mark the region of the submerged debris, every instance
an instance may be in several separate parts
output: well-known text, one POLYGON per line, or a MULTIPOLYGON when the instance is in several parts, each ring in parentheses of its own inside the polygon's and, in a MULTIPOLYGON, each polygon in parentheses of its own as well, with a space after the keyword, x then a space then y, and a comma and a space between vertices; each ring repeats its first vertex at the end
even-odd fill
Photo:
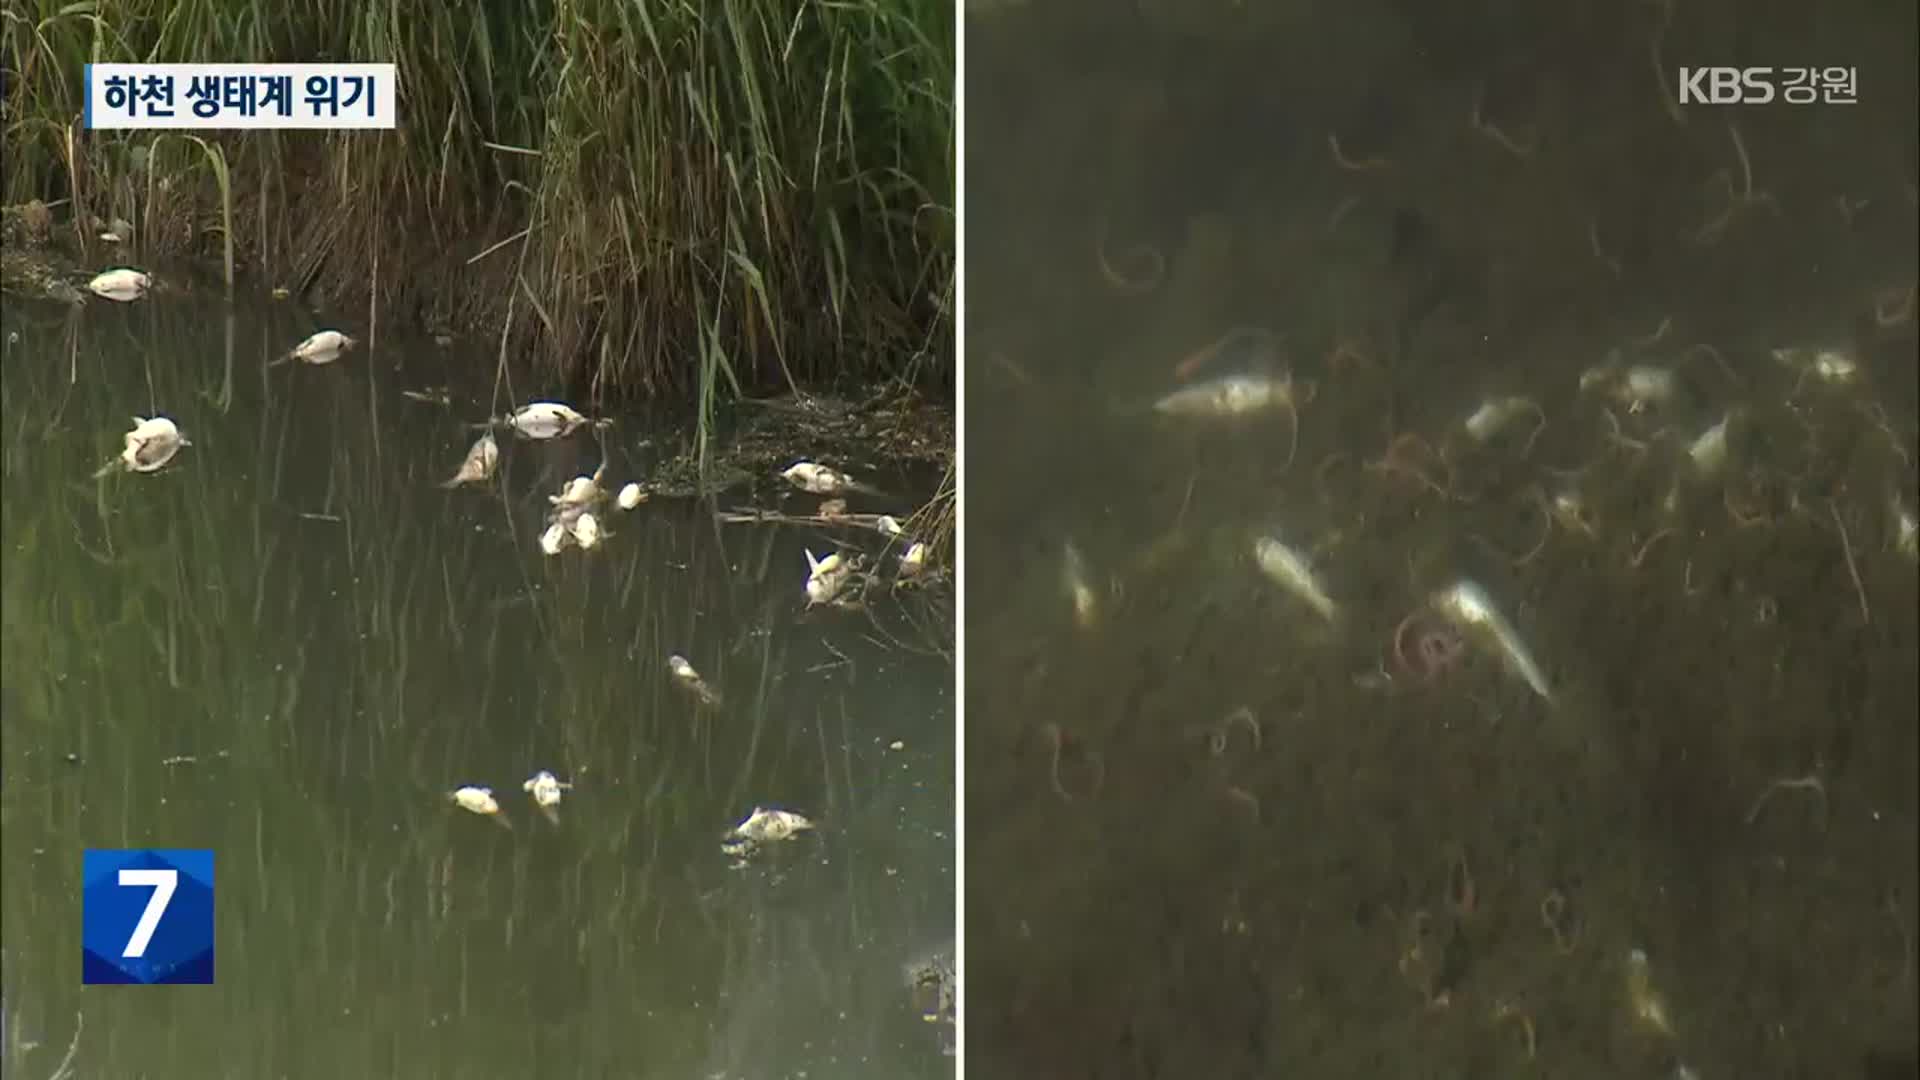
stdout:
POLYGON ((722 853, 743 861, 767 845, 791 839, 801 832, 813 830, 815 826, 809 819, 797 813, 780 809, 768 809, 756 806, 749 816, 725 834, 722 844, 722 853))
POLYGON ((722 702, 721 696, 693 667, 684 657, 676 654, 669 656, 667 662, 669 670, 677 684, 693 696, 704 706, 710 708, 718 708, 722 702))
POLYGON ((483 434, 470 448, 458 472, 450 479, 441 483, 443 488, 454 488, 465 484, 486 482, 493 476, 499 462, 499 449, 492 433, 483 434))
POLYGON ((123 303, 135 301, 145 296, 150 289, 151 279, 148 274, 128 268, 115 268, 103 272, 93 278, 88 284, 89 290, 101 297, 123 303))

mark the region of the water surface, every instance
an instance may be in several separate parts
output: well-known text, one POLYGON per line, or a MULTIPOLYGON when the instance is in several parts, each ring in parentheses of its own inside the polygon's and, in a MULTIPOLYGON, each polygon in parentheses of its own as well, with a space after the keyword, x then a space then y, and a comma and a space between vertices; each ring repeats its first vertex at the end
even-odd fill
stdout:
MULTIPOLYGON (((712 500, 655 499, 630 512, 601 508, 610 537, 597 549, 542 556, 536 542, 551 491, 607 459, 610 492, 685 445, 671 417, 620 414, 612 428, 539 444, 505 437, 497 486, 441 491, 477 433, 466 425, 500 411, 487 351, 386 340, 321 369, 264 364, 317 327, 296 308, 159 295, 127 307, 96 300, 77 313, 8 301, 4 363, 4 929, 9 1068, 51 1074, 72 1042, 79 1076, 929 1076, 950 1073, 939 1030, 916 1012, 905 969, 952 940, 952 707, 940 588, 874 592, 867 612, 804 609, 805 547, 824 553, 837 537, 878 551, 876 535, 716 522, 713 510, 754 503, 806 514, 817 501, 783 494, 774 478, 712 500), (80 987, 78 878, 83 847, 212 847, 217 857, 217 983, 209 988, 80 987), (171 415, 193 442, 165 472, 89 479, 137 415, 171 415), (789 807, 818 821, 818 833, 738 870, 718 850, 722 832, 758 805, 789 807), (683 653, 723 695, 722 708, 704 713, 667 678, 668 654, 683 653), (538 768, 575 783, 551 826, 520 788, 538 768), (493 787, 510 827, 454 809, 445 795, 462 783, 493 787)), ((887 496, 852 508, 907 516, 938 478, 877 470, 887 496)), ((565 395, 516 370, 505 385, 522 399, 565 395)))

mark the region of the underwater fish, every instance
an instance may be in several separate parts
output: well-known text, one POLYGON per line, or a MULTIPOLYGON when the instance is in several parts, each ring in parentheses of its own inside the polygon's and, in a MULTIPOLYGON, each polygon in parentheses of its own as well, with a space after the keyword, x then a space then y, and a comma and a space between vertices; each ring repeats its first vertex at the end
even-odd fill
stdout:
POLYGON ((1461 630, 1487 639, 1510 669, 1521 678, 1543 699, 1552 702, 1552 695, 1545 676, 1511 625, 1494 606, 1486 591, 1476 583, 1463 580, 1435 594, 1431 600, 1433 608, 1456 624, 1461 630))
POLYGON ((1253 552, 1257 566, 1268 578, 1305 603, 1324 619, 1331 621, 1336 618, 1337 607, 1327 594, 1319 577, 1306 557, 1273 536, 1260 536, 1254 541, 1253 552))
POLYGON ((128 268, 109 269, 94 277, 88 284, 89 290, 101 297, 123 303, 138 300, 147 294, 151 285, 150 275, 128 268))
POLYGON ((441 486, 449 489, 466 484, 485 482, 493 476, 499 462, 499 451, 497 443, 491 433, 483 434, 469 449, 458 472, 451 478, 443 482, 441 486))

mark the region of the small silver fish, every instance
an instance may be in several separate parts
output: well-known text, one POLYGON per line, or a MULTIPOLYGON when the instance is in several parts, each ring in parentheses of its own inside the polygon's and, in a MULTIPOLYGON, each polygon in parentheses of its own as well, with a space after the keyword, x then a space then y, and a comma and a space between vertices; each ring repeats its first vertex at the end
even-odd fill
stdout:
POLYGON ((469 449, 458 472, 440 486, 450 489, 466 484, 485 482, 493 476, 499 461, 498 446, 492 434, 488 433, 481 436, 469 449))
POLYGON ((1257 567, 1272 581, 1305 603, 1325 620, 1334 621, 1338 609, 1326 592, 1320 578, 1306 557, 1273 536, 1260 536, 1254 541, 1253 552, 1257 567))
POLYGON ((1153 410, 1168 415, 1198 417, 1234 417, 1271 409, 1290 410, 1295 405, 1291 376, 1276 376, 1260 373, 1235 373, 1216 377, 1169 393, 1154 403, 1153 410))
POLYGON ((1068 540, 1063 547, 1062 582, 1072 605, 1075 619, 1082 629, 1091 629, 1099 619, 1099 596, 1092 583, 1089 569, 1084 557, 1072 542, 1068 540))
POLYGON ((1543 699, 1552 702, 1552 694, 1544 675, 1511 625, 1494 606, 1484 588, 1473 582, 1463 580, 1433 595, 1431 602, 1434 609, 1450 620, 1464 632, 1482 635, 1490 639, 1505 663, 1543 699))

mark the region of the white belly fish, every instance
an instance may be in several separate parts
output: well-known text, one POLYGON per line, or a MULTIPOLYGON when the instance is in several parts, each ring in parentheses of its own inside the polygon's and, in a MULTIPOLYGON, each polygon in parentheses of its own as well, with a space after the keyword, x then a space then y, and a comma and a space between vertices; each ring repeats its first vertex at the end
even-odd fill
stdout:
POLYGON ((621 510, 632 510, 645 501, 646 495, 639 483, 635 482, 630 482, 622 487, 617 496, 617 504, 621 510))
POLYGON ((782 472, 782 477, 801 490, 814 494, 833 495, 854 491, 871 492, 870 488, 854 480, 850 475, 817 463, 802 461, 791 466, 782 472))
POLYGON ((115 462, 110 462, 96 473, 96 478, 118 469, 139 473, 150 473, 161 469, 173 459, 181 449, 191 444, 171 419, 164 417, 143 418, 134 416, 134 428, 125 434, 123 450, 115 462))
POLYGON ((498 446, 492 434, 487 432, 471 446, 458 472, 440 486, 449 489, 467 484, 485 482, 493 476, 499 461, 498 446))
POLYGON ((857 569, 856 565, 843 557, 841 553, 834 552, 823 558, 816 558, 811 551, 804 551, 810 568, 804 590, 810 607, 831 602, 838 598, 857 569))
POLYGON ((756 807, 747 818, 727 832, 722 843, 722 853, 743 859, 765 845, 789 840, 801 832, 813 830, 815 826, 810 820, 800 814, 785 810, 756 807))
POLYGON ((504 826, 510 827, 492 793, 490 788, 470 785, 461 787, 450 793, 450 799, 462 809, 475 814, 492 818, 504 826))
POLYGON ((284 356, 282 360, 295 360, 314 365, 330 364, 358 344, 357 340, 341 332, 333 330, 322 330, 310 336, 297 345, 284 356))
POLYGON ((606 466, 604 460, 591 476, 577 476, 566 483, 558 494, 549 496, 549 504, 563 509, 586 506, 601 500, 605 494, 600 485, 606 466))
POLYGON ((531 795, 536 805, 552 824, 559 825, 557 809, 562 799, 562 791, 571 789, 573 784, 559 781, 552 772, 541 770, 523 783, 523 790, 531 795))
POLYGON ((1334 621, 1338 609, 1326 592, 1321 580, 1306 557, 1273 536, 1260 536, 1254 541, 1253 552, 1257 566, 1265 576, 1307 605, 1325 620, 1334 621))
POLYGON ((1476 583, 1463 580, 1433 595, 1430 602, 1435 610, 1457 626, 1463 633, 1477 637, 1495 649, 1509 669, 1527 683, 1542 699, 1551 702, 1553 697, 1545 676, 1511 625, 1493 605, 1486 591, 1476 583))
POLYGON ((1210 419, 1235 419, 1270 411, 1285 412, 1290 423, 1290 447, 1286 462, 1289 466, 1297 448, 1299 399, 1291 374, 1273 375, 1257 372, 1222 375, 1172 392, 1158 399, 1153 406, 1154 411, 1168 416, 1210 419))
POLYGON ((565 436, 588 423, 588 418, 567 405, 557 402, 544 401, 529 403, 505 417, 505 424, 524 437, 539 440, 565 436))
POLYGON ((142 272, 128 268, 118 268, 105 271, 93 278, 88 285, 89 290, 101 297, 123 303, 134 301, 146 296, 151 284, 150 276, 142 272))

